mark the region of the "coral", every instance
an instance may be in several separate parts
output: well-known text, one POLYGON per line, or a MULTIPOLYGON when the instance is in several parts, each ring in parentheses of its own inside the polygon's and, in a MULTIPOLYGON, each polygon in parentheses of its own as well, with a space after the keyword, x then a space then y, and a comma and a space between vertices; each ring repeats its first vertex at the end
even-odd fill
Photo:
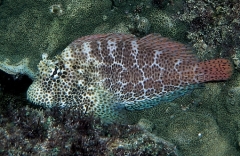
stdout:
POLYGON ((239 72, 240 68, 240 46, 239 48, 235 47, 237 48, 234 48, 232 54, 231 52, 231 57, 233 61, 233 63, 235 67, 235 70, 236 68, 239 72))
POLYGON ((142 132, 138 130, 133 130, 139 128, 134 126, 136 125, 134 125, 129 127, 131 128, 130 132, 127 128, 128 132, 132 135, 120 135, 120 138, 123 137, 128 139, 115 139, 114 141, 110 141, 109 146, 110 152, 108 152, 112 155, 122 155, 126 154, 131 155, 170 155, 177 156, 178 152, 175 146, 171 143, 161 138, 160 138, 153 134, 147 131, 142 132), (134 144, 131 143, 134 142, 134 144), (132 151, 130 152, 127 151, 132 151))
POLYGON ((123 23, 120 23, 112 28, 110 28, 109 24, 103 24, 95 28, 94 33, 94 34, 107 33, 121 33, 128 34, 130 33, 129 30, 125 25, 125 23, 121 22, 123 23))
POLYGON ((51 13, 56 15, 59 16, 63 14, 63 12, 62 5, 60 4, 56 4, 49 7, 51 8, 49 9, 51 13))
MULTIPOLYGON (((237 70, 239 65, 239 11, 239 4, 237 0, 217 1, 210 0, 204 1, 187 0, 184 4, 181 0, 172 1, 162 0, 158 1, 146 0, 111 0, 105 1, 73 0, 58 1, 64 12, 61 16, 57 16, 49 11, 49 7, 55 4, 49 1, 37 1, 9 0, 4 2, 0 0, 1 11, 0 16, 0 62, 11 69, 7 72, 17 71, 12 67, 26 58, 30 61, 28 66, 34 76, 42 54, 47 53, 50 60, 73 40, 87 34, 98 33, 121 32, 130 33, 126 26, 133 23, 127 16, 138 13, 140 17, 146 17, 151 25, 149 33, 159 33, 164 36, 170 37, 183 42, 190 40, 197 53, 201 59, 217 56, 232 56, 237 70), (10 62, 4 62, 7 58, 10 62), (152 6, 151 2, 157 4, 152 6)), ((53 109, 40 110, 31 105, 27 106, 26 96, 16 97, 16 92, 25 95, 29 83, 21 89, 22 80, 26 78, 18 75, 18 79, 6 75, 0 71, 0 136, 1 140, 0 147, 0 155, 35 155, 40 154, 65 155, 80 155, 87 151, 102 153, 107 147, 101 143, 108 142, 111 147, 111 154, 121 155, 125 152, 129 154, 130 150, 119 148, 114 149, 113 146, 123 142, 126 147, 131 144, 127 144, 127 137, 137 140, 137 137, 142 138, 141 142, 137 142, 139 146, 143 147, 144 137, 148 139, 149 133, 143 133, 145 137, 141 136, 142 132, 135 126, 118 125, 106 126, 91 118, 82 118, 78 112, 53 109), (10 92, 15 95, 5 95, 10 92), (101 142, 98 140, 101 133, 101 142)), ((206 84, 205 88, 193 92, 171 103, 162 104, 152 109, 134 112, 128 112, 128 119, 140 124, 151 132, 152 125, 154 125, 153 131, 159 136, 170 139, 178 145, 180 152, 184 155, 210 155, 223 154, 235 156, 239 155, 240 129, 239 98, 239 73, 236 72, 230 81, 206 84), (143 118, 148 121, 138 121, 143 118), (178 133, 184 134, 182 138, 178 133)), ((175 153, 176 149, 170 143, 165 145, 163 141, 153 145, 160 145, 161 155, 165 155, 169 152, 175 153)), ((149 142, 144 145, 153 146, 149 142)), ((132 150, 133 154, 140 154, 132 150)))
POLYGON ((183 14, 180 15, 180 19, 190 24, 190 29, 188 33, 188 37, 196 49, 198 54, 200 58, 206 59, 207 58, 211 58, 217 56, 231 56, 233 52, 231 52, 234 48, 239 47, 240 40, 238 36, 240 35, 240 23, 239 19, 240 13, 240 5, 238 1, 227 0, 225 1, 214 1, 216 0, 203 1, 187 0, 184 9, 183 14))
POLYGON ((166 7, 168 5, 173 3, 173 1, 171 0, 152 0, 152 4, 160 9, 162 9, 166 7))
MULTIPOLYGON (((127 29, 127 25, 133 25, 137 33, 133 32, 134 34, 142 36, 150 32, 158 32, 165 36, 172 37, 176 36, 181 39, 183 38, 178 32, 180 27, 167 30, 164 25, 160 25, 166 21, 162 20, 158 20, 157 14, 155 17, 155 12, 162 12, 161 10, 151 9, 153 7, 150 0, 132 1, 114 1, 114 7, 111 1, 87 1, 89 0, 75 1, 70 0, 60 1, 56 4, 49 1, 45 2, 28 2, 28 5, 24 5, 23 0, 17 2, 11 1, 7 1, 1 5, 3 10, 0 14, 0 18, 3 20, 0 24, 0 62, 4 63, 5 59, 9 60, 9 65, 13 65, 27 58, 29 61, 28 69, 35 73, 37 70, 37 62, 39 62, 43 53, 47 53, 50 58, 55 56, 60 51, 70 42, 78 37, 91 34, 96 32, 100 33, 113 32, 123 32, 130 33, 127 29), (128 15, 138 13, 140 18, 136 21, 132 21, 127 17, 128 15)), ((12 71, 5 71, 9 73, 12 71)), ((173 23, 177 23, 174 20, 173 23)), ((170 18, 167 14, 166 16, 170 18)))
POLYGON ((133 34, 137 36, 142 36, 148 33, 150 29, 151 26, 149 20, 147 18, 143 17, 140 17, 138 14, 134 16, 132 15, 128 15, 128 18, 130 18, 132 22, 132 24, 128 26, 129 31, 133 34))
POLYGON ((175 14, 161 10, 155 9, 153 9, 150 14, 148 18, 152 26, 151 29, 151 31, 160 33, 161 35, 170 37, 174 39, 182 42, 186 42, 186 35, 187 28, 186 24, 181 22, 176 17, 175 19, 175 14))
POLYGON ((142 32, 146 34, 148 33, 150 28, 150 24, 148 19, 144 17, 140 17, 137 21, 137 27, 138 31, 142 32))
POLYGON ((139 120, 137 124, 137 125, 143 129, 148 130, 146 131, 152 132, 154 128, 154 124, 150 121, 146 119, 143 119, 143 118, 139 120))
POLYGON ((212 83, 205 84, 205 87, 195 90, 191 93, 175 100, 172 102, 159 105, 154 108, 136 112, 129 113, 127 117, 137 123, 142 118, 147 119, 155 125, 153 132, 162 137, 168 139, 179 147, 179 151, 184 155, 210 155, 214 156, 217 152, 220 155, 226 155, 226 154, 234 156, 239 154, 238 147, 239 139, 238 135, 240 130, 239 100, 239 90, 236 89, 240 82, 238 73, 233 75, 232 79, 226 82, 212 83), (184 108, 188 107, 188 109, 184 108))
POLYGON ((137 0, 139 1, 131 0, 111 0, 112 2, 112 8, 116 8, 122 10, 126 10, 123 12, 134 13, 141 13, 152 7, 151 0, 137 0))
MULTIPOLYGON (((103 12, 110 11, 111 5, 111 1, 91 1, 87 0, 75 1, 70 0, 58 1, 59 6, 55 4, 53 5, 51 1, 36 1, 38 2, 20 0, 18 1, 9 0, 2 3, 0 17, 2 21, 0 24, 0 61, 3 65, 6 58, 9 60, 8 64, 13 65, 25 59, 29 59, 28 69, 34 73, 37 71, 37 64, 40 60, 43 53, 47 53, 51 57, 55 56, 60 51, 71 41, 80 36, 93 33, 96 26, 105 22, 102 20, 103 12), (53 13, 49 10, 52 5, 53 13), (62 14, 61 8, 63 10, 62 14)), ((5 71, 9 73, 12 71, 5 71)))
POLYGON ((29 60, 30 59, 26 58, 17 63, 12 65, 8 64, 10 62, 7 58, 4 62, 0 62, 0 69, 7 73, 12 75, 16 75, 21 74, 26 75, 33 80, 34 79, 36 75, 29 67, 29 60))
POLYGON ((5 95, 1 97, 0 114, 1 114, 0 131, 0 136, 1 140, 0 145, 0 154, 5 155, 9 154, 14 155, 74 155, 124 155, 170 155, 177 156, 178 152, 175 146, 171 143, 148 132, 140 128, 136 125, 123 125, 117 124, 105 125, 98 119, 92 117, 94 116, 85 116, 83 112, 76 111, 75 107, 72 109, 60 110, 57 108, 42 110, 39 108, 33 108, 21 105, 18 104, 27 102, 23 98, 17 99, 10 96, 10 100, 7 100, 10 95, 5 95), (3 103, 8 103, 8 107, 3 107, 2 101, 6 101, 3 103))
POLYGON ((219 134, 219 129, 216 122, 211 116, 207 116, 202 114, 192 113, 185 113, 178 116, 176 116, 174 120, 167 126, 168 132, 168 136, 178 147, 184 151, 184 155, 190 155, 194 152, 195 155, 220 155, 224 156, 225 155, 229 152, 228 150, 229 146, 227 140, 219 134), (211 147, 211 149, 209 148, 207 147, 211 147))
POLYGON ((233 87, 229 90, 227 95, 228 95, 226 99, 226 107, 229 112, 233 114, 238 114, 239 111, 240 113, 240 97, 239 99, 240 95, 240 86, 235 86, 237 87, 233 87))
POLYGON ((183 1, 179 0, 180 1, 170 1, 166 0, 162 1, 142 0, 139 1, 129 0, 128 1, 124 0, 123 1, 113 0, 114 4, 113 7, 113 11, 121 14, 126 17, 125 21, 126 25, 129 29, 130 33, 141 37, 146 34, 151 33, 160 33, 161 35, 173 38, 179 41, 186 42, 186 32, 187 30, 186 23, 181 22, 177 17, 183 6, 183 1))
POLYGON ((226 94, 227 95, 225 99, 226 99, 226 102, 224 106, 225 106, 227 111, 232 114, 236 115, 236 117, 239 116, 240 108, 240 79, 239 74, 235 74, 233 78, 233 81, 230 83, 228 91, 226 94))

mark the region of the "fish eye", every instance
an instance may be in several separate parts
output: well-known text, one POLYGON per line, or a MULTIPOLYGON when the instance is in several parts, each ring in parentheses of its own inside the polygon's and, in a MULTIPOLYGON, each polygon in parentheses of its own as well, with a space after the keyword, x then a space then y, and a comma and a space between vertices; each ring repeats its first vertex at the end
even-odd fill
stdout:
POLYGON ((59 69, 58 70, 58 66, 57 68, 56 66, 54 70, 50 76, 51 77, 55 79, 59 77, 60 74, 61 76, 61 73, 59 69))

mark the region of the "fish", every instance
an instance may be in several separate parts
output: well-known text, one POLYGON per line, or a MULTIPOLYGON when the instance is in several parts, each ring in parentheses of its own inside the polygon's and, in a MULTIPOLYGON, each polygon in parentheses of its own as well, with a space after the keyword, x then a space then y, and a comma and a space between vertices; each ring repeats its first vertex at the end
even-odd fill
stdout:
POLYGON ((74 107, 80 110, 93 113, 97 116, 109 120, 113 120, 118 118, 122 112, 147 109, 165 102, 171 101, 189 92, 198 87, 202 83, 210 81, 220 81, 229 79, 233 72, 232 64, 228 59, 220 58, 200 62, 192 52, 191 48, 183 44, 157 34, 150 34, 142 38, 138 38, 133 35, 113 33, 111 34, 100 34, 85 36, 74 41, 63 50, 61 54, 52 59, 48 59, 47 55, 43 54, 42 59, 38 65, 38 75, 27 91, 27 98, 33 103, 45 107, 59 107, 63 108, 70 107, 74 107))

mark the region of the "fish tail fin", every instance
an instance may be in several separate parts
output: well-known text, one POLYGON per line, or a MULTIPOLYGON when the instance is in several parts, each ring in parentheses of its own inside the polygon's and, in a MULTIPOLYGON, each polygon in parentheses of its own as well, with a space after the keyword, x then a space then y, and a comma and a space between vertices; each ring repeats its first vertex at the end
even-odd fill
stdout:
POLYGON ((198 65, 198 74, 199 74, 197 78, 199 82, 215 81, 226 80, 230 78, 233 72, 233 67, 230 61, 226 59, 212 59, 214 60, 203 61, 205 62, 200 62, 196 65, 198 65))

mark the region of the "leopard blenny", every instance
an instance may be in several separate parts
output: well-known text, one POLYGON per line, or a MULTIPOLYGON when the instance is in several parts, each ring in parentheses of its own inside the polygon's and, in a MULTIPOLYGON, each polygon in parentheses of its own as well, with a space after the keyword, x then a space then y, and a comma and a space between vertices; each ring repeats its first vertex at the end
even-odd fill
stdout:
POLYGON ((97 35, 92 35, 83 37, 76 40, 66 47, 60 55, 56 56, 54 60, 47 59, 47 56, 43 55, 43 60, 38 64, 39 73, 37 78, 29 88, 27 94, 28 99, 35 104, 47 107, 59 106, 60 107, 69 107, 73 106, 85 111, 93 113, 102 118, 113 120, 123 111, 130 110, 140 110, 152 107, 166 101, 171 101, 180 96, 192 90, 202 83, 209 81, 227 80, 231 75, 233 70, 230 61, 225 59, 217 59, 201 62, 192 54, 190 49, 185 45, 160 36, 156 34, 151 34, 139 39, 132 35, 124 34, 101 34, 97 35))

